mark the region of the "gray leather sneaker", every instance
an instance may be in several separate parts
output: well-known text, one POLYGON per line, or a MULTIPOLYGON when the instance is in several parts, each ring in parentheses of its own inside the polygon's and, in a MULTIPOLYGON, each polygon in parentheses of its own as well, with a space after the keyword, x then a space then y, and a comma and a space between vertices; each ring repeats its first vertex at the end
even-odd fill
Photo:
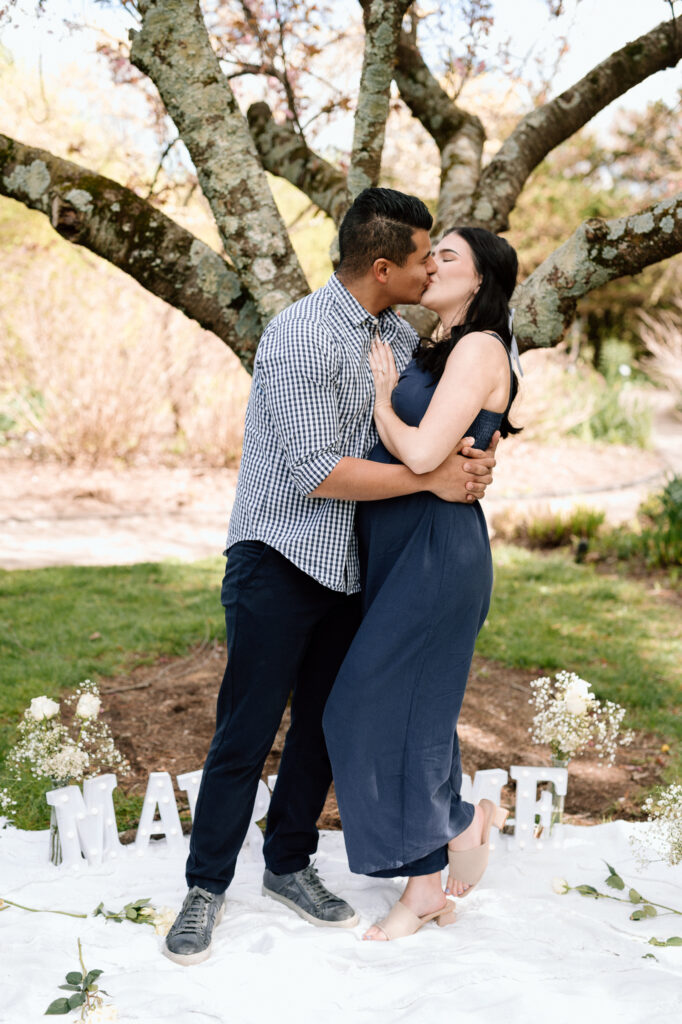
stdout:
POLYGON ((264 873, 262 893, 289 907, 302 918, 317 926, 340 927, 354 927, 360 918, 349 904, 326 889, 319 877, 315 866, 311 864, 298 872, 281 875, 275 874, 266 868, 264 873))
POLYGON ((198 886, 194 886, 189 890, 179 913, 166 938, 163 949, 164 955, 178 964, 187 965, 200 963, 210 957, 212 933, 224 914, 225 894, 214 894, 198 886))

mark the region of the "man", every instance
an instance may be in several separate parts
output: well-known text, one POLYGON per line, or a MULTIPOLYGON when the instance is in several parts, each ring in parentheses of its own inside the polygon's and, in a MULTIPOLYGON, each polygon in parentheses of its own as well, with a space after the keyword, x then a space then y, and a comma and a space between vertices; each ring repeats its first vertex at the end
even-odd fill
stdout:
POLYGON ((242 460, 227 542, 229 557, 221 593, 226 619, 228 662, 218 699, 216 730, 206 761, 195 812, 187 869, 188 895, 166 941, 165 954, 180 964, 198 963, 209 956, 213 929, 223 913, 224 899, 248 826, 262 769, 292 690, 291 722, 267 819, 263 891, 314 924, 348 928, 358 921, 353 908, 325 888, 309 860, 318 843, 317 823, 332 779, 322 728, 322 713, 335 678, 359 623, 359 568, 354 526, 355 501, 384 499, 427 489, 450 501, 476 500, 493 477, 494 446, 486 453, 464 449, 470 457, 454 454, 434 472, 417 476, 402 465, 383 465, 365 459, 377 437, 372 423, 373 383, 367 357, 375 333, 392 346, 399 372, 407 365, 417 342, 416 332, 389 308, 396 302, 418 303, 435 269, 430 242, 431 216, 422 201, 392 190, 375 188, 359 194, 339 229, 340 265, 325 286, 281 312, 266 328, 258 348, 246 417, 242 460))

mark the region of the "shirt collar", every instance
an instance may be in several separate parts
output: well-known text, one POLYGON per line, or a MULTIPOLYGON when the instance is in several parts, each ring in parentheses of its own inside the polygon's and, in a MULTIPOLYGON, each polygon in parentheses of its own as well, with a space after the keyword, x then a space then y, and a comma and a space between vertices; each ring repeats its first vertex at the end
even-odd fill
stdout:
POLYGON ((352 327, 358 327, 366 324, 371 327, 378 327, 383 340, 391 341, 396 335, 400 319, 396 313, 390 308, 384 310, 377 316, 370 314, 366 309, 350 292, 342 283, 335 274, 332 274, 326 286, 332 294, 342 315, 352 327))

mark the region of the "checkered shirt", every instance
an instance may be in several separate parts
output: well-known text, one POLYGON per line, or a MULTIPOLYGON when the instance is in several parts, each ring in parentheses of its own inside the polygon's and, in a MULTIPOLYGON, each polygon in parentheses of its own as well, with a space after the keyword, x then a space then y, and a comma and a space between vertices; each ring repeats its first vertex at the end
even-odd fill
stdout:
POLYGON ((285 309, 270 322, 259 341, 245 423, 244 440, 235 501, 228 530, 227 549, 241 540, 259 540, 274 548, 304 572, 332 590, 353 594, 360 589, 357 543, 354 528, 355 502, 310 496, 343 457, 365 458, 378 439, 373 422, 374 387, 367 356, 378 327, 382 339, 391 344, 399 373, 407 366, 418 340, 415 331, 391 309, 373 318, 333 274, 326 285, 285 309))

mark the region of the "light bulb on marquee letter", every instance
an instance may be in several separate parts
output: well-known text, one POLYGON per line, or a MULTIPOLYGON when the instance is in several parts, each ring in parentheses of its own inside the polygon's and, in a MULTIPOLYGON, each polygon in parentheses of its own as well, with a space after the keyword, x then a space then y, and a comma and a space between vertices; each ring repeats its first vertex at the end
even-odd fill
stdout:
POLYGON ((135 841, 135 847, 138 853, 148 846, 152 835, 165 835, 167 844, 170 849, 185 852, 185 845, 171 778, 168 772, 154 772, 150 774, 139 825, 135 841), (157 808, 159 812, 160 820, 154 820, 157 808))

